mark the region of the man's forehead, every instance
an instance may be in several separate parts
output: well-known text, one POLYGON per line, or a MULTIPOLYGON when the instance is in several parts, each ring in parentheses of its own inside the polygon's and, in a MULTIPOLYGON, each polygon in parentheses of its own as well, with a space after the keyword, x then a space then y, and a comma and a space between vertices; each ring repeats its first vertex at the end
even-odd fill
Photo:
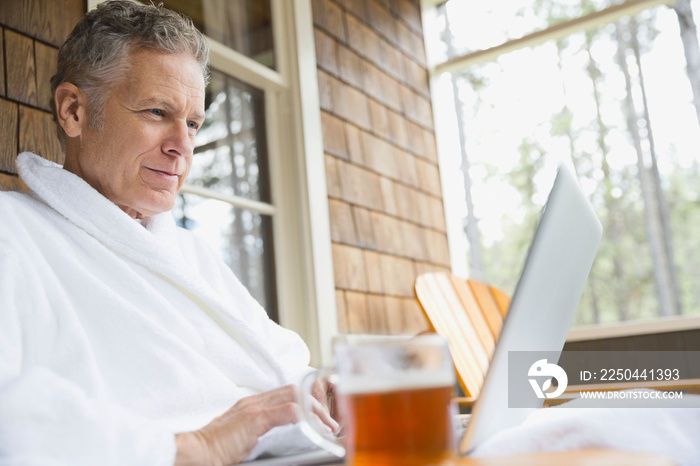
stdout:
POLYGON ((122 83, 126 96, 135 103, 161 103, 173 106, 178 101, 184 98, 203 108, 205 95, 204 73, 193 57, 183 54, 179 55, 147 51, 134 54, 132 58, 129 69, 122 83))
POLYGON ((163 52, 147 49, 134 50, 130 55, 127 75, 131 80, 140 81, 151 81, 155 83, 177 82, 186 87, 190 87, 195 91, 204 92, 204 70, 192 55, 185 53, 175 53, 163 52))

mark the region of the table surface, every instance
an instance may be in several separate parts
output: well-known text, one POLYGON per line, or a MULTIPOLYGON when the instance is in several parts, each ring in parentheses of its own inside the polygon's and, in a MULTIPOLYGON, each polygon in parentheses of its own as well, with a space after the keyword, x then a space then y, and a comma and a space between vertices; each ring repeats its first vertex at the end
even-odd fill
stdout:
POLYGON ((441 464, 441 466, 504 466, 516 464, 520 466, 558 466, 563 464, 581 466, 621 466, 627 465, 644 466, 673 466, 673 462, 667 458, 647 453, 632 452, 615 450, 579 450, 577 451, 538 453, 512 456, 506 456, 482 458, 474 458, 468 457, 451 459, 441 464))
MULTIPOLYGON (((558 452, 549 452, 507 456, 495 456, 483 458, 463 457, 456 457, 443 462, 438 466, 558 466, 562 465, 573 466, 672 466, 676 464, 667 458, 649 453, 598 449, 558 452)), ((321 463, 321 465, 336 465, 344 463, 321 463)))

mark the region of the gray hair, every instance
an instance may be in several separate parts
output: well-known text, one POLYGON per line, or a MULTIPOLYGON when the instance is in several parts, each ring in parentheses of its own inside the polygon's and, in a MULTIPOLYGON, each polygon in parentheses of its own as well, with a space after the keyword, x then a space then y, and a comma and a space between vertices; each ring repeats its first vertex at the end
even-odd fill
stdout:
MULTIPOLYGON (((129 70, 129 57, 134 48, 144 48, 175 54, 185 53, 191 55, 201 67, 206 85, 209 80, 209 45, 190 19, 158 4, 145 5, 128 0, 112 0, 101 4, 95 9, 89 12, 80 20, 59 50, 57 72, 51 79, 52 98, 50 104, 54 119, 58 122, 54 96, 57 86, 64 82, 70 82, 85 92, 88 99, 88 124, 93 128, 102 129, 103 110, 111 88, 129 70)), ((57 132, 61 145, 65 149, 65 131, 57 123, 57 132)))

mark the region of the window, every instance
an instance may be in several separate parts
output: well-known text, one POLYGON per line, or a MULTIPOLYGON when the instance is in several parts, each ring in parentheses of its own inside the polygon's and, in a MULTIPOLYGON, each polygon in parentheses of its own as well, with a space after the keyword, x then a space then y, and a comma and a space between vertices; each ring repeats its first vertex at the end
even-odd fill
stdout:
POLYGON ((469 263, 469 272, 512 292, 559 160, 571 160, 604 226, 604 236, 575 320, 575 325, 600 324, 700 313, 700 246, 693 232, 700 228, 700 160, 698 156, 700 101, 700 47, 692 13, 699 11, 697 2, 683 1, 668 6, 652 1, 515 1, 492 3, 452 0, 440 6, 427 25, 429 54, 438 64, 434 76, 435 113, 450 111, 455 120, 437 126, 443 160, 443 183, 461 193, 444 195, 460 201, 451 206, 464 221, 453 230, 467 241, 466 253, 459 260, 469 263), (461 137, 445 143, 448 128, 461 137))
POLYGON ((275 61, 272 16, 272 8, 270 0, 167 0, 163 3, 168 7, 186 15, 191 18, 196 27, 211 39, 268 67, 275 69, 275 61))
POLYGON ((274 248, 272 225, 274 210, 271 202, 266 134, 264 92, 213 69, 212 78, 206 93, 206 120, 195 139, 196 149, 187 185, 180 194, 174 212, 177 224, 203 237, 221 253, 222 258, 273 319, 278 321, 275 283, 274 248))
MULTIPOLYGON (((178 225, 192 231, 200 236, 221 253, 222 258, 273 319, 279 321, 275 283, 273 223, 275 211, 271 198, 267 132, 265 90, 235 78, 235 73, 229 74, 218 69, 212 62, 212 78, 206 90, 206 120, 197 134, 192 169, 173 212, 178 225)), ((212 39, 231 49, 266 65, 274 66, 270 1, 239 0, 226 2, 201 0, 192 2, 165 0, 164 5, 191 17, 196 26, 212 39)))

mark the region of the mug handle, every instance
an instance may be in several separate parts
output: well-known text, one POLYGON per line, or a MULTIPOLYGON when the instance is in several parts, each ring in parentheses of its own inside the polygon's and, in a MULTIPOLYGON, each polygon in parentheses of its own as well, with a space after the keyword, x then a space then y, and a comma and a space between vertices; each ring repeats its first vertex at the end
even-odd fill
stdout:
POLYGON ((337 438, 332 434, 322 432, 318 426, 317 416, 313 412, 313 401, 312 388, 315 381, 319 379, 326 379, 330 381, 336 378, 334 372, 329 369, 320 369, 306 375, 302 380, 297 393, 297 400, 300 408, 299 425, 303 433, 316 445, 334 455, 340 457, 344 457, 346 452, 344 447, 338 443, 337 438))

